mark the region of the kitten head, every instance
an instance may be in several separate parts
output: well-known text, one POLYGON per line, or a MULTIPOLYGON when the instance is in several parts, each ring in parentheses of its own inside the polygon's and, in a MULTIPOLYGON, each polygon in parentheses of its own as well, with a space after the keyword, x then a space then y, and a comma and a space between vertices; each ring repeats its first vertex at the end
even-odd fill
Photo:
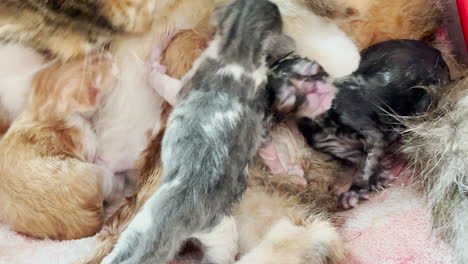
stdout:
POLYGON ((231 56, 234 58, 245 58, 255 62, 259 60, 262 56, 270 56, 277 58, 285 55, 294 49, 294 41, 289 37, 282 34, 282 30, 283 24, 279 10, 275 4, 266 0, 237 0, 228 5, 215 10, 212 18, 212 22, 216 28, 216 36, 221 39, 221 47, 220 54, 227 57, 231 56))
POLYGON ((272 106, 278 113, 284 115, 292 113, 304 116, 315 116, 325 111, 321 105, 330 104, 333 97, 335 88, 331 83, 331 78, 318 63, 295 55, 291 55, 275 63, 271 68, 268 78, 268 83, 267 88, 270 93, 272 106))
POLYGON ((30 113, 34 113, 35 119, 43 121, 58 121, 66 119, 70 114, 77 113, 88 117, 94 113, 103 94, 109 90, 114 80, 112 76, 111 69, 112 64, 109 59, 104 56, 93 55, 88 57, 53 64, 37 73, 33 81, 33 89, 28 100, 27 109, 30 113))

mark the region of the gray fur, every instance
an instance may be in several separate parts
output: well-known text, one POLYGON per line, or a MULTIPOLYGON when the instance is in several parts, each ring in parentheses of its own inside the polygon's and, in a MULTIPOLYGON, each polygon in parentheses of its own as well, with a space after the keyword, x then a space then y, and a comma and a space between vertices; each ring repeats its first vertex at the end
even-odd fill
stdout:
POLYGON ((409 157, 411 167, 414 171, 414 177, 424 191, 432 217, 433 227, 437 234, 449 244, 455 264, 468 264, 468 123, 468 78, 464 78, 445 86, 441 94, 441 98, 427 114, 418 118, 404 121, 408 127, 403 139, 403 152, 409 157))
POLYGON ((260 78, 266 80, 265 52, 272 48, 268 46, 269 39, 281 34, 282 24, 278 9, 275 5, 265 0, 238 0, 216 12, 214 20, 218 29, 214 39, 184 80, 182 91, 182 101, 171 114, 162 144, 162 160, 164 171, 163 182, 160 189, 148 201, 123 233, 114 250, 102 263, 149 263, 162 264, 174 258, 183 242, 192 237, 195 233, 208 232, 224 217, 230 215, 232 207, 241 197, 247 186, 248 167, 262 142, 265 125, 265 82, 254 79, 253 72, 265 68, 264 75, 260 78), (235 64, 245 70, 240 77, 218 72, 223 68, 235 64))

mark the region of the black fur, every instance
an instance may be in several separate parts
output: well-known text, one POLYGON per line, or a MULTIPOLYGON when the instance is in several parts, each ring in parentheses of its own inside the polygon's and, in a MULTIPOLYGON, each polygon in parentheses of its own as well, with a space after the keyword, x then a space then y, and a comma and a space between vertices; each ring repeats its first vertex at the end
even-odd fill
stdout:
POLYGON ((377 44, 366 49, 361 53, 362 57, 359 69, 350 76, 337 80, 333 83, 339 90, 331 109, 315 120, 303 119, 298 122, 299 129, 306 138, 308 143, 317 150, 330 154, 339 159, 359 167, 361 172, 355 182, 367 190, 384 188, 389 175, 381 163, 386 147, 397 140, 399 136, 398 130, 402 128, 402 123, 394 116, 411 116, 423 113, 427 110, 431 103, 431 94, 429 90, 445 84, 449 81, 449 69, 438 50, 422 42, 411 40, 392 40, 377 44))

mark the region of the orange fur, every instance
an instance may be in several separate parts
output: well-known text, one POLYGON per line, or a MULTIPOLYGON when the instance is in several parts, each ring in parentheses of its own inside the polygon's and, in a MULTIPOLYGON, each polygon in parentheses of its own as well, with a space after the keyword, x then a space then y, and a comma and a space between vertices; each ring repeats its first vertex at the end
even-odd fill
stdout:
POLYGON ((0 143, 0 198, 3 204, 0 210, 0 218, 18 232, 40 238, 63 239, 73 239, 91 236, 101 228, 103 199, 102 188, 102 180, 106 172, 99 167, 91 163, 94 154, 88 133, 92 133, 88 119, 96 108, 99 100, 95 100, 97 88, 102 95, 112 84, 110 71, 111 67, 110 62, 93 55, 90 61, 76 60, 63 64, 57 63, 43 70, 37 74, 25 109, 13 123, 0 143))
POLYGON ((31 46, 40 51, 45 51, 64 59, 74 58, 97 50, 109 43, 120 33, 139 33, 147 31, 152 23, 154 10, 157 0, 101 0, 79 1, 74 0, 58 1, 53 5, 47 1, 24 0, 20 1, 0 1, 0 40, 6 41, 20 42, 31 46))
POLYGON ((367 2, 369 9, 365 16, 361 16, 357 19, 353 21, 343 21, 340 25, 345 32, 354 38, 360 49, 363 49, 379 42, 394 39, 411 39, 420 40, 425 37, 436 32, 442 21, 441 13, 437 6, 436 1, 428 0, 411 0, 413 1, 401 0, 384 1, 378 0, 371 0, 367 2))
MULTIPOLYGON (((294 176, 284 175, 270 176, 266 177, 267 173, 256 173, 251 178, 261 185, 270 185, 277 189, 280 189, 289 193, 296 194, 314 193, 313 199, 317 199, 316 195, 322 193, 327 196, 329 195, 336 196, 351 183, 351 177, 352 171, 347 167, 342 165, 337 161, 332 159, 327 155, 316 151, 309 147, 304 138, 293 122, 283 122, 275 127, 271 132, 273 143, 278 150, 278 154, 283 162, 289 163, 300 164, 304 170, 306 179, 308 183, 305 188, 301 188, 295 184, 291 184, 290 178, 294 176)), ((259 168, 266 170, 262 164, 259 164, 259 168)), ((258 159, 256 163, 262 163, 258 159)))
POLYGON ((179 79, 181 79, 186 72, 191 67, 192 63, 206 47, 210 39, 213 28, 204 20, 199 25, 200 29, 195 28, 193 29, 182 30, 175 35, 171 43, 164 52, 162 61, 160 62, 164 65, 167 65, 167 74, 172 77, 179 79))

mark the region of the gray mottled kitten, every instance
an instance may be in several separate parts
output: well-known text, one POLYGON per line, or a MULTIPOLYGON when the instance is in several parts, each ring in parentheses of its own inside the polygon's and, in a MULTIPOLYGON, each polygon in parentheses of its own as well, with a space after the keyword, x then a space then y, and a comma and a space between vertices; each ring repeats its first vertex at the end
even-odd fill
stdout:
MULTIPOLYGON (((151 263, 162 264, 174 258, 185 240, 209 233, 230 216, 232 207, 241 197, 247 186, 248 167, 262 142, 266 124, 265 119, 267 59, 274 60, 289 53, 293 44, 292 40, 282 34, 282 22, 277 5, 265 0, 237 0, 215 12, 213 19, 216 26, 216 36, 183 80, 180 102, 171 114, 162 145, 162 159, 164 171, 163 183, 158 191, 148 201, 123 233, 111 254, 104 259, 103 263, 151 263)), ((204 263, 227 263, 225 259, 205 254, 204 263)), ((221 236, 218 241, 208 243, 216 246, 231 238, 221 236)))

